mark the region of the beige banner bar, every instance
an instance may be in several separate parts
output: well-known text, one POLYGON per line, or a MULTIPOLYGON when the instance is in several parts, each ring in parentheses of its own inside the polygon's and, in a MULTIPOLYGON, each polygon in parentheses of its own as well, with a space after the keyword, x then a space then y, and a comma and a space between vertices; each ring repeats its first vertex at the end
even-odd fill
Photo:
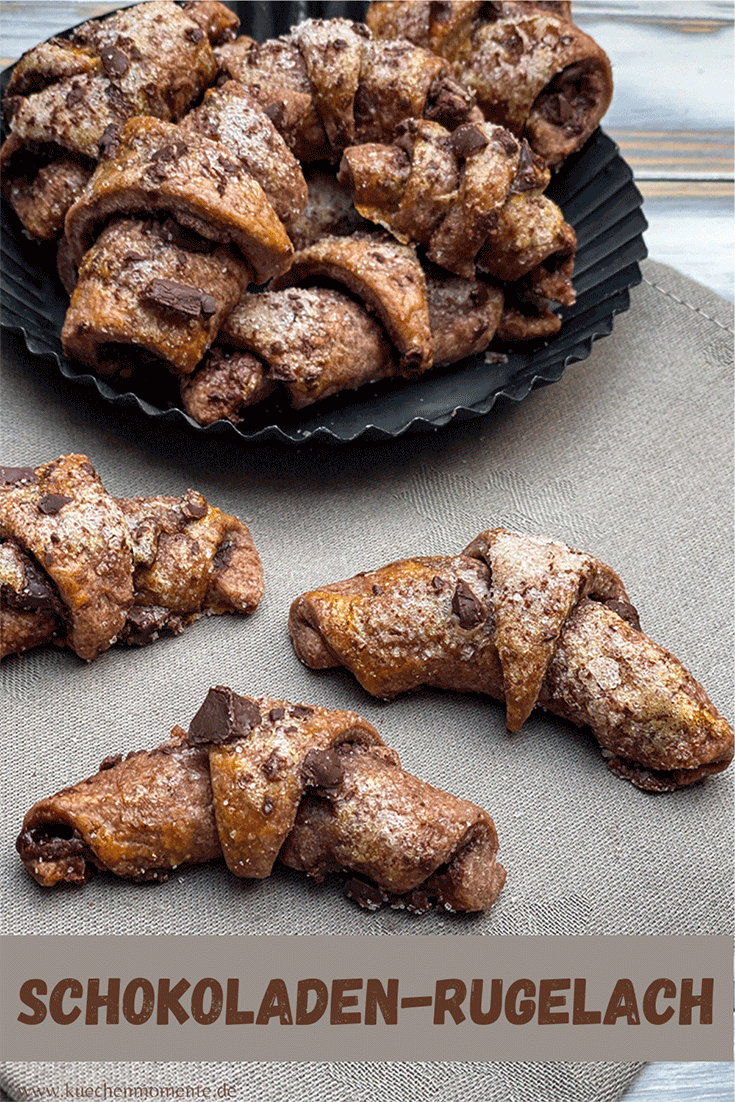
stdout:
POLYGON ((727 937, 432 937, 411 935, 395 937, 106 937, 5 937, 0 942, 2 957, 1 1059, 9 1061, 140 1061, 165 1059, 174 1061, 325 1060, 430 1060, 720 1061, 733 1059, 733 945, 727 937))

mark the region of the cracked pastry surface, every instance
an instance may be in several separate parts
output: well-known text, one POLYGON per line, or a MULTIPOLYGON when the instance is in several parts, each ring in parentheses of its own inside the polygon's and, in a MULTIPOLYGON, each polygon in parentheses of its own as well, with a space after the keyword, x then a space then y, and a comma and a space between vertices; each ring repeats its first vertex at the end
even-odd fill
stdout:
POLYGON ((197 492, 189 489, 181 498, 163 497, 116 498, 108 494, 87 456, 67 455, 35 468, 2 468, 0 483, 0 632, 3 657, 49 642, 68 647, 89 662, 117 642, 143 645, 165 631, 178 634, 203 614, 253 613, 264 591, 262 566, 248 529, 236 518, 213 507, 197 492))
POLYGON ((223 858, 234 876, 259 880, 270 876, 277 861, 321 881, 331 872, 347 875, 346 895, 370 910, 386 902, 419 913, 436 906, 451 911, 488 910, 503 887, 506 872, 497 860, 498 838, 492 818, 477 805, 438 789, 406 772, 372 726, 353 711, 338 711, 271 698, 242 696, 220 685, 210 691, 186 732, 175 727, 169 742, 155 749, 107 758, 97 774, 34 805, 25 817, 16 846, 29 873, 45 888, 62 882, 83 883, 96 868, 139 881, 161 881, 181 866, 223 858))
MULTIPOLYGON (((109 137, 134 115, 149 115, 176 122, 216 76, 217 68, 210 40, 197 19, 198 4, 180 6, 167 0, 152 1, 116 12, 102 20, 92 20, 75 29, 68 38, 53 38, 24 53, 14 68, 2 105, 11 133, 0 151, 5 195, 30 234, 47 239, 62 233, 65 212, 80 193, 109 137), (53 173, 58 166, 67 176, 67 190, 61 194, 53 173), (75 174, 66 166, 74 164, 75 174)), ((232 12, 214 1, 207 4, 212 41, 220 41, 232 28, 232 12)))
POLYGON ((613 86, 611 65, 603 49, 572 22, 569 5, 526 2, 462 2, 435 4, 427 0, 375 0, 370 4, 365 20, 375 35, 382 38, 407 38, 449 60, 454 76, 473 92, 485 119, 527 138, 532 148, 550 165, 556 166, 585 142, 605 114, 611 102, 613 86))
POLYGON ((578 725, 591 727, 610 769, 644 789, 664 791, 687 785, 726 768, 733 756, 733 729, 712 704, 703 688, 672 654, 644 635, 620 578, 605 564, 555 541, 495 529, 482 533, 458 556, 411 557, 304 594, 293 602, 288 625, 297 657, 315 670, 344 665, 370 694, 386 698, 425 686, 458 691, 482 692, 506 703, 507 728, 516 732, 537 704, 578 725))

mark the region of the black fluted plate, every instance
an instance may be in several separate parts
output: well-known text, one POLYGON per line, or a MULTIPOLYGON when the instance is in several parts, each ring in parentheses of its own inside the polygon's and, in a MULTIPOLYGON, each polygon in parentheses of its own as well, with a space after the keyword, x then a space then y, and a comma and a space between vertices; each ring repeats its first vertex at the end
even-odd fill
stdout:
MULTIPOLYGON (((142 384, 102 380, 63 354, 60 337, 68 300, 56 276, 55 246, 28 240, 11 210, 4 207, 0 251, 0 304, 3 328, 20 331, 32 356, 52 357, 64 377, 81 387, 93 387, 108 403, 136 409, 154 421, 163 420, 180 424, 182 428, 220 438, 223 433, 250 441, 301 443, 308 440, 333 444, 361 440, 375 440, 438 429, 450 422, 486 416, 499 401, 521 402, 533 388, 557 382, 570 364, 588 358, 593 342, 611 332, 615 316, 630 307, 629 289, 641 281, 639 262, 647 255, 643 235, 647 225, 641 210, 642 196, 634 184, 632 172, 609 137, 599 128, 578 153, 566 161, 547 190, 576 231, 578 244, 573 279, 576 292, 575 305, 561 309, 562 327, 551 341, 505 353, 503 357, 476 355, 446 369, 435 369, 415 381, 392 380, 345 392, 296 413, 273 399, 249 411, 248 417, 236 426, 225 420, 201 427, 177 404, 178 396, 170 379, 145 391, 142 384)), ((283 32, 283 26, 268 23, 270 13, 290 5, 232 4, 242 19, 241 31, 260 38, 283 32)), ((0 78, 0 90, 4 92, 11 69, 5 69, 0 78)), ((325 4, 311 4, 317 15, 325 4)))

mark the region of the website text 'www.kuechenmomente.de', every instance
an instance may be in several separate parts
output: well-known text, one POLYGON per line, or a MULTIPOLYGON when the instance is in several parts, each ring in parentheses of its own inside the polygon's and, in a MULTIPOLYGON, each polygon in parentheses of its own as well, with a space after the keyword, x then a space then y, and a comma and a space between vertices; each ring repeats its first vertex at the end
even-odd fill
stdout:
POLYGON ((94 1086, 86 1086, 65 1082, 57 1085, 40 1085, 17 1088, 19 1101, 46 1099, 77 1099, 104 1100, 109 1099, 144 1100, 176 1100, 206 1100, 237 1099, 237 1088, 225 1082, 214 1085, 179 1085, 173 1086, 109 1084, 104 1082, 94 1086))

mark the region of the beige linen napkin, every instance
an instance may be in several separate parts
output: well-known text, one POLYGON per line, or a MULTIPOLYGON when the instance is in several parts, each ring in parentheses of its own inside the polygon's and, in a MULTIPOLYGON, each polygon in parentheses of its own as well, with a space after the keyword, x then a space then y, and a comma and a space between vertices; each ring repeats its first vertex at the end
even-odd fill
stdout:
MULTIPOLYGON (((488 699, 427 692, 385 704, 368 697, 342 670, 316 674, 297 663, 285 626, 290 601, 304 590, 407 555, 460 551, 481 529, 498 525, 559 537, 602 558, 621 574, 649 635, 673 651, 705 686, 719 709, 733 719, 732 305, 668 268, 647 260, 629 311, 558 384, 534 391, 521 405, 501 405, 480 420, 383 443, 338 447, 266 447, 184 431, 105 404, 95 392, 72 387, 51 364, 30 357, 16 334, 6 339, 2 379, 3 463, 36 464, 68 451, 87 452, 113 494, 180 493, 191 486, 248 523, 265 565, 266 596, 252 619, 214 618, 141 650, 116 648, 86 667, 67 651, 41 650, 3 665, 2 812, 3 934, 299 934, 464 935, 728 934, 731 930, 732 776, 728 773, 669 796, 646 795, 608 773, 593 739, 545 713, 534 714, 517 736, 506 733, 502 708, 488 699), (34 801, 94 771, 107 754, 155 746, 176 722, 187 725, 211 684, 361 712, 399 752, 407 770, 486 807, 496 820, 509 881, 496 906, 481 918, 361 911, 329 886, 319 887, 284 871, 251 888, 234 881, 222 866, 193 869, 154 889, 97 877, 85 889, 45 893, 23 872, 13 847, 23 814, 34 801)), ((446 1102, 614 1102, 634 1076, 639 1065, 574 1063, 295 1063, 291 1064, 5 1064, 0 1081, 12 1102, 33 1085, 232 1084, 247 1102, 299 1098, 303 1102, 407 1102, 416 1098, 446 1102)))

